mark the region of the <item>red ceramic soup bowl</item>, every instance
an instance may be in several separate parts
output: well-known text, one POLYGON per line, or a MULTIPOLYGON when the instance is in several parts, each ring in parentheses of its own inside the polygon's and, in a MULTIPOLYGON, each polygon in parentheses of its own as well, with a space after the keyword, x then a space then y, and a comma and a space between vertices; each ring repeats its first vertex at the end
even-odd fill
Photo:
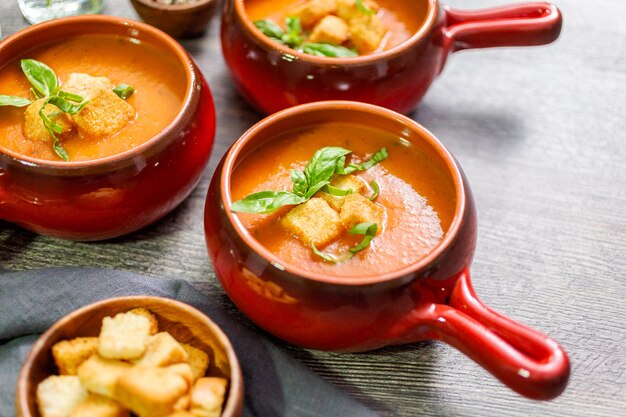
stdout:
POLYGON ((82 16, 56 20, 29 27, 7 38, 0 43, 0 62, 5 63, 42 45, 42 40, 54 41, 82 34, 106 34, 127 37, 154 45, 177 60, 186 75, 185 96, 178 115, 162 132, 133 149, 110 157, 81 162, 56 162, 27 157, 0 149, 0 218, 41 234, 84 241, 107 239, 130 233, 155 221, 167 214, 187 197, 199 180, 209 158, 215 135, 215 110, 210 90, 197 66, 183 48, 168 35, 148 25, 123 18, 107 16, 82 16))
POLYGON ((435 78, 440 74, 450 53, 465 49, 504 46, 523 46, 548 44, 557 39, 560 33, 562 18, 557 6, 542 2, 524 3, 504 7, 470 11, 453 10, 435 0, 409 0, 422 10, 424 18, 419 30, 408 40, 383 52, 351 58, 334 58, 314 56, 298 52, 272 41, 258 30, 245 12, 245 0, 226 0, 223 9, 221 35, 223 54, 235 84, 246 99, 260 111, 269 114, 295 105, 322 100, 354 100, 378 105, 403 113, 411 111, 422 98, 435 78))
POLYGON ((232 301, 252 320, 271 333, 291 343, 308 348, 337 351, 364 351, 395 344, 404 344, 429 339, 441 340, 459 349, 517 392, 534 399, 549 399, 558 396, 565 388, 569 375, 568 356, 556 342, 536 331, 494 312, 479 301, 472 288, 469 270, 476 245, 477 229, 474 201, 467 180, 455 159, 433 135, 413 120, 387 109, 363 103, 335 101, 306 104, 279 112, 261 121, 245 133, 229 150, 218 167, 210 185, 205 210, 205 229, 208 252, 219 280, 232 301), (261 144, 290 129, 336 121, 351 122, 384 130, 410 142, 447 181, 456 201, 450 201, 454 216, 442 240, 429 254, 414 264, 380 275, 340 277, 314 273, 284 262, 256 241, 231 210, 231 175, 238 163, 261 144))

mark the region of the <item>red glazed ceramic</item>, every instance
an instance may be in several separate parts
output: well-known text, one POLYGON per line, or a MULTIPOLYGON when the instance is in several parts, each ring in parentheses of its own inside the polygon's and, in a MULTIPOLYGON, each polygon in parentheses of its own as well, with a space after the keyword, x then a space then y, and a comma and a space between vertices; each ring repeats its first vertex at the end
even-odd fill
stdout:
POLYGON ((159 331, 167 331, 179 341, 201 349, 210 354, 210 365, 207 375, 227 378, 229 382, 221 417, 240 417, 243 412, 244 390, 243 377, 238 359, 230 341, 221 329, 209 318, 198 310, 182 302, 161 297, 139 296, 129 296, 108 299, 85 306, 67 315, 51 326, 45 333, 40 336, 31 349, 22 366, 18 380, 15 397, 16 413, 18 417, 41 417, 36 402, 36 392, 38 384, 47 377, 58 372, 51 353, 51 347, 59 341, 72 339, 76 337, 97 337, 100 331, 103 318, 127 311, 134 308, 147 308, 154 314, 159 322, 159 331))
POLYGON ((264 329, 289 342, 308 348, 337 351, 364 351, 395 344, 404 344, 429 339, 441 340, 459 349, 517 392, 533 399, 552 399, 565 389, 569 375, 568 356, 557 343, 536 331, 494 312, 479 301, 472 288, 469 270, 476 245, 477 229, 474 201, 467 181, 457 162, 435 137, 415 121, 389 110, 363 103, 335 101, 306 104, 282 111, 263 120, 246 132, 225 155, 211 182, 205 209, 205 228, 208 251, 218 278, 227 293, 239 309, 264 329), (447 176, 454 195, 454 218, 443 239, 429 254, 418 262, 393 272, 371 276, 339 277, 312 273, 294 265, 286 264, 258 243, 229 209, 232 202, 230 191, 231 174, 238 162, 262 143, 289 129, 337 121, 347 121, 385 130, 407 140, 424 154, 434 167, 447 176))
POLYGON ((98 240, 116 237, 132 232, 157 220, 167 214, 187 197, 199 180, 210 155, 215 135, 215 110, 209 87, 194 62, 181 46, 166 34, 148 25, 123 18, 107 16, 82 16, 56 20, 29 27, 0 42, 0 62, 7 62, 33 48, 40 46, 43 39, 51 41, 81 34, 109 34, 133 38, 156 46, 179 61, 186 74, 186 93, 180 113, 160 134, 131 150, 110 157, 82 162, 62 162, 46 161, 0 151, 0 218, 41 234, 75 240, 98 240))
POLYGON ((440 74, 450 54, 460 50, 504 46, 524 46, 548 44, 557 39, 560 33, 562 18, 557 6, 542 2, 525 3, 502 7, 471 11, 454 10, 435 0, 414 0, 415 7, 424 9, 424 21, 420 29, 409 40, 383 52, 351 58, 337 58, 319 57, 301 53, 273 42, 259 31, 247 17, 243 0, 226 0, 223 9, 221 35, 223 54, 233 79, 240 92, 260 111, 269 114, 302 103, 325 100, 353 100, 375 104, 403 113, 411 111, 422 98, 435 78, 440 74))

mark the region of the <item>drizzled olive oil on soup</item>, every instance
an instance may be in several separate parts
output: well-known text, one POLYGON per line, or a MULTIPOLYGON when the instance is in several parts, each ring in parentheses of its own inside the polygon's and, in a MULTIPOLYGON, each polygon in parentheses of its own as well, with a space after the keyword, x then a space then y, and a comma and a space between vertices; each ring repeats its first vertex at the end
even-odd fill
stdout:
MULTIPOLYGON (((231 178, 232 201, 236 201, 254 193, 265 190, 291 190, 292 186, 290 175, 291 169, 302 170, 315 152, 322 147, 341 147, 352 151, 347 162, 359 163, 370 158, 375 151, 385 147, 390 156, 370 169, 353 174, 369 184, 374 179, 380 190, 374 203, 385 208, 383 226, 368 247, 344 262, 334 263, 325 261, 282 226, 280 219, 295 206, 282 207, 271 214, 235 213, 243 225, 256 240, 284 262, 312 272, 340 276, 372 275, 394 271, 420 260, 436 246, 452 222, 456 200, 453 188, 446 182, 445 175, 437 170, 424 154, 408 142, 382 130, 351 123, 333 122, 286 132, 253 150, 237 165, 231 178)), ((325 253, 342 254, 359 242, 362 237, 345 233, 322 249, 325 253)))

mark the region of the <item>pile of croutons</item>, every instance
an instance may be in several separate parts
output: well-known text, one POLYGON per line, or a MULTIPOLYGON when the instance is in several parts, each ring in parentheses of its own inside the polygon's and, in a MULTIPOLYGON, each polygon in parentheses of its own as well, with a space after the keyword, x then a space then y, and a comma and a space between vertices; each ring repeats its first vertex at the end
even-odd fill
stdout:
MULTIPOLYGON (((115 134, 120 131, 136 117, 136 110, 112 91, 116 86, 106 77, 96 77, 81 73, 71 73, 66 81, 62 86, 63 91, 78 95, 89 102, 76 114, 71 115, 59 111, 57 107, 48 102, 43 112, 64 130, 58 135, 60 139, 68 138, 77 133, 82 137, 97 139, 115 134)), ((50 136, 39 113, 46 98, 42 98, 33 102, 26 108, 24 123, 24 133, 27 138, 33 141, 50 141, 50 136)))
POLYGON ((314 245, 318 248, 328 245, 357 224, 365 222, 372 222, 377 223, 379 232, 381 231, 385 214, 383 207, 373 202, 364 195, 369 191, 366 183, 355 175, 338 175, 329 183, 334 187, 344 190, 351 190, 351 193, 344 196, 335 196, 322 191, 315 194, 316 196, 292 209, 281 218, 281 225, 293 235, 297 237, 307 246, 314 245))
POLYGON ((60 374, 49 376, 37 386, 37 403, 42 417, 129 417, 132 413, 140 417, 220 417, 228 381, 222 377, 205 377, 210 360, 206 352, 190 345, 179 342, 167 332, 159 332, 157 318, 146 308, 138 308, 103 319, 99 337, 81 337, 56 343, 52 348, 52 353, 60 374))
POLYGON ((310 30, 309 42, 329 43, 338 45, 351 44, 362 54, 377 51, 387 31, 385 26, 377 15, 380 6, 372 0, 365 0, 361 3, 371 13, 366 13, 356 4, 355 0, 309 0, 290 11, 288 15, 300 18, 301 24, 305 29, 310 30))

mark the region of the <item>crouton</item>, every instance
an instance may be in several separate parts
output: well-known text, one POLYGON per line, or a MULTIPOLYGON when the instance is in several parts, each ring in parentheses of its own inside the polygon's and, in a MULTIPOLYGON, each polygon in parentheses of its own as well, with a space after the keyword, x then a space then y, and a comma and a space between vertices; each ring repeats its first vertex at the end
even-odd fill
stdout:
POLYGON ((326 245, 338 237, 343 231, 341 225, 341 221, 336 211, 331 208, 325 200, 316 197, 290 210, 281 220, 281 225, 288 231, 300 239, 307 246, 313 244, 317 247, 321 247, 326 245))
MULTIPOLYGON (((347 22, 349 22, 352 18, 360 16, 365 14, 356 4, 356 0, 335 0, 336 6, 336 15, 347 22)), ((381 8, 375 1, 369 0, 363 0, 363 6, 375 13, 381 8)))
POLYGON ((188 410, 190 406, 191 401, 191 397, 190 394, 188 394, 179 398, 179 399, 174 405, 174 410, 188 410))
POLYGON ((130 413, 126 410, 118 403, 106 397, 94 394, 89 394, 88 398, 76 407, 71 414, 71 417, 130 417, 130 413))
POLYGON ((187 353, 188 357, 187 361, 192 369, 194 380, 204 376, 209 366, 209 357, 207 353, 201 350, 187 344, 182 344, 183 347, 187 353))
POLYGON ((362 14, 353 18, 348 23, 351 41, 360 53, 365 53, 372 52, 378 49, 387 31, 387 29, 377 15, 374 14, 370 15, 362 14))
POLYGON ((180 363, 165 367, 164 369, 169 372, 173 374, 177 375, 183 378, 187 383, 189 389, 193 385, 195 378, 194 380, 193 372, 191 366, 187 363, 180 363))
MULTIPOLYGON (((364 194, 367 189, 367 187, 365 183, 357 177, 353 175, 337 175, 330 183, 330 185, 343 190, 350 190, 354 193, 364 194)), ((335 211, 340 211, 346 196, 334 196, 325 192, 321 191, 316 194, 319 197, 324 199, 335 211)))
POLYGON ((179 399, 188 393, 189 387, 184 378, 164 368, 159 368, 136 366, 126 371, 117 382, 115 392, 116 398, 126 407, 141 417, 164 416, 172 413, 179 399))
POLYGON ((128 311, 128 313, 136 314, 144 316, 149 319, 150 323, 150 335, 154 335, 154 334, 158 333, 158 322, 154 314, 149 311, 148 309, 144 308, 135 308, 133 309, 128 311))
POLYGON ((112 135, 120 131, 135 118, 136 114, 134 108, 111 91, 98 90, 90 99, 90 100, 73 118, 78 130, 81 134, 90 138, 97 138, 112 135))
POLYGON ((135 364, 140 365, 161 367, 187 361, 188 355, 184 348, 167 332, 161 332, 152 336, 148 339, 146 351, 142 357, 134 361, 135 364))
MULTIPOLYGON (((30 141, 51 141, 52 137, 45 127, 42 119, 39 113, 46 99, 42 98, 31 103, 26 109, 24 115, 24 134, 30 141)), ((63 132, 55 135, 61 139, 71 135, 75 130, 75 124, 68 114, 60 112, 59 108, 51 104, 47 104, 44 109, 44 113, 56 124, 62 127, 63 132)))
POLYGON ((82 73, 70 73, 68 79, 61 87, 62 90, 71 93, 76 94, 87 100, 91 99, 98 91, 112 91, 116 86, 106 77, 97 77, 82 73))
POLYGON ((78 376, 83 386, 92 393, 98 394, 115 399, 115 384, 120 377, 133 366, 129 363, 121 361, 104 359, 97 355, 93 355, 78 368, 78 376))
POLYGON ((36 398, 40 413, 42 417, 70 417, 73 410, 88 397, 88 391, 82 386, 78 377, 74 376, 59 376, 53 375, 42 381, 37 387, 36 398))
POLYGON ((301 23, 303 27, 311 27, 322 18, 335 12, 336 8, 335 0, 310 0, 291 10, 288 15, 300 18, 301 23))
POLYGON ((98 352, 102 357, 112 359, 135 359, 141 357, 146 350, 148 338, 149 338, 151 325, 149 319, 142 315, 130 313, 120 313, 113 317, 105 317, 102 321, 102 325, 99 339, 98 352))
POLYGON ((53 357, 61 375, 76 375, 79 366, 97 351, 98 343, 98 338, 94 337, 81 337, 70 340, 66 340, 56 343, 52 348, 53 357))
POLYGON ((348 194, 345 198, 339 214, 342 223, 346 229, 350 229, 357 224, 365 222, 373 222, 377 223, 379 233, 382 229, 384 214, 384 209, 360 194, 348 194))
POLYGON ((317 42, 330 43, 340 45, 348 39, 349 35, 348 26, 345 21, 336 16, 328 15, 320 20, 313 29, 309 39, 310 42, 317 42))
POLYGON ((190 409, 191 413, 198 417, 219 417, 221 413, 227 386, 227 380, 222 378, 208 377, 198 379, 195 384, 191 392, 191 405, 190 409))
POLYGON ((193 413, 192 415, 189 411, 181 410, 180 410, 166 416, 167 417, 196 417, 193 413))

